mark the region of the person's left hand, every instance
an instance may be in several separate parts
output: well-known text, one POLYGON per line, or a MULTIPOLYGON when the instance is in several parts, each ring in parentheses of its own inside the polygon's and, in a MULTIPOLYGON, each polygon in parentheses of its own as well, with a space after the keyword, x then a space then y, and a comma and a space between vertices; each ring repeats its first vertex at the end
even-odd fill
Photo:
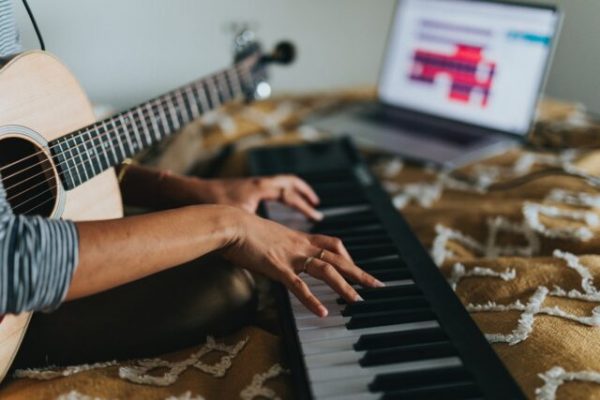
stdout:
POLYGON ((276 175, 276 176, 252 178, 204 180, 195 178, 186 178, 184 192, 186 192, 187 202, 208 203, 236 206, 252 213, 256 212, 261 200, 275 200, 296 209, 312 220, 321 220, 323 215, 314 208, 320 203, 317 195, 308 184, 297 176, 289 175, 276 175))

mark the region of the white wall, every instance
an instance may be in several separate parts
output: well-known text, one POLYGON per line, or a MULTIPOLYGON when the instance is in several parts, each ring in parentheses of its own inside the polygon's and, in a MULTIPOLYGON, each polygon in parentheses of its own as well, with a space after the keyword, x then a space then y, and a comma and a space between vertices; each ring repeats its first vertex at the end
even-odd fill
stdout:
MULTIPOLYGON (((278 68, 273 71, 273 85, 276 90, 302 90, 323 89, 375 83, 393 7, 393 0, 116 0, 29 0, 44 36, 48 50, 54 52, 72 69, 94 101, 112 104, 120 108, 131 105, 228 64, 232 34, 226 29, 230 22, 249 21, 257 25, 257 32, 266 45, 273 45, 278 39, 289 38, 296 42, 299 52, 298 61, 290 68, 278 68)), ((600 113, 600 81, 598 74, 600 63, 600 0, 533 0, 557 2, 566 10, 567 18, 547 89, 548 94, 561 98, 581 101, 600 113)), ((14 0, 25 45, 29 47, 38 46, 20 0, 14 0)))

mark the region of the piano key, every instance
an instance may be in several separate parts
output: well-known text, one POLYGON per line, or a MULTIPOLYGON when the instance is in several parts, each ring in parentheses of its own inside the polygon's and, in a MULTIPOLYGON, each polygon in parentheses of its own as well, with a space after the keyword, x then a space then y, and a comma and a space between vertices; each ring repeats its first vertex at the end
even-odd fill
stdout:
POLYGON ((381 400, 382 396, 381 394, 377 394, 368 392, 360 392, 358 393, 345 394, 340 396, 337 395, 333 396, 325 396, 317 398, 320 400, 381 400))
POLYGON ((405 298, 393 299, 373 300, 353 303, 345 306, 341 311, 341 315, 346 316, 351 316, 363 313, 397 310, 406 310, 418 308, 425 308, 430 306, 425 296, 410 296, 405 298))
POLYGON ((429 321, 423 321, 411 323, 400 324, 352 330, 347 329, 345 325, 320 329, 321 330, 311 330, 299 331, 298 334, 301 343, 305 343, 315 341, 348 337, 355 337, 357 340, 362 335, 378 333, 384 333, 396 331, 411 330, 438 327, 439 325, 437 321, 433 320, 429 321))
POLYGON ((373 276, 379 280, 383 282, 397 280, 406 280, 412 278, 412 274, 409 269, 395 268, 397 269, 376 270, 364 269, 368 272, 373 276))
POLYGON ((340 338, 328 339, 313 341, 303 343, 302 350, 304 355, 319 354, 338 352, 348 350, 353 350, 356 342, 357 338, 353 336, 349 336, 340 338))
POLYGON ((327 234, 331 236, 337 237, 342 239, 350 237, 357 235, 363 235, 369 232, 379 232, 384 230, 383 224, 378 223, 372 223, 374 224, 355 226, 349 226, 338 228, 333 230, 329 230, 327 234))
POLYGON ((364 376, 360 377, 353 377, 349 379, 343 379, 316 383, 312 386, 314 397, 318 399, 334 396, 349 396, 360 393, 367 394, 373 398, 377 398, 381 397, 381 394, 376 394, 372 392, 368 392, 368 386, 372 379, 370 376, 364 376))
MULTIPOLYGON (((363 299, 368 300, 383 299, 398 298, 417 295, 422 295, 421 290, 414 284, 408 284, 404 285, 389 285, 379 288, 361 288, 357 290, 358 293, 363 299)), ((338 303, 345 303, 344 299, 339 299, 338 303)))
POLYGON ((334 368, 329 367, 313 368, 307 369, 310 382, 325 382, 340 379, 355 377, 367 376, 374 377, 379 374, 408 371, 422 370, 461 365, 460 359, 456 357, 447 357, 449 358, 421 360, 410 362, 385 365, 370 367, 363 367, 358 364, 339 365, 334 368))
POLYGON ((363 259, 376 256, 397 255, 398 252, 394 244, 389 243, 385 243, 381 244, 371 244, 365 245, 345 246, 353 259, 363 259))
POLYGON ((444 398, 445 399, 472 399, 475 397, 481 397, 481 392, 475 383, 471 381, 461 381, 457 382, 450 382, 442 384, 409 389, 403 389, 390 392, 385 392, 382 398, 384 400, 424 400, 444 398))
POLYGON ((406 267, 403 261, 401 260, 401 256, 397 254, 384 255, 365 258, 359 258, 354 260, 356 264, 360 266, 364 266, 368 268, 383 268, 385 265, 385 268, 404 268, 406 267))
POLYGON ((439 327, 431 328, 403 331, 384 333, 362 335, 353 347, 357 350, 366 350, 371 349, 386 348, 404 344, 406 345, 422 343, 428 343, 447 340, 447 337, 443 330, 439 327))
POLYGON ((371 244, 384 243, 391 243, 389 236, 382 231, 382 233, 375 233, 367 235, 356 235, 345 238, 339 238, 343 240, 346 247, 357 245, 371 244))
POLYGON ((442 358, 456 355, 456 350, 450 341, 446 340, 441 342, 401 346, 374 350, 368 350, 358 363, 364 367, 402 362, 407 362, 432 358, 442 358))
POLYGON ((472 380, 471 374, 462 366, 452 366, 454 367, 439 368, 422 371, 414 371, 395 373, 377 375, 373 381, 369 383, 369 390, 374 392, 381 391, 390 391, 415 387, 425 386, 428 384, 435 384, 468 380, 472 380))
POLYGON ((352 316, 346 324, 347 328, 351 330, 376 326, 380 326, 405 323, 414 322, 433 320, 436 318, 435 314, 429 307, 411 310, 399 310, 378 312, 362 314, 352 316))
POLYGON ((352 350, 348 350, 346 351, 334 352, 322 354, 307 355, 304 360, 306 366, 310 369, 324 367, 335 367, 350 364, 358 364, 360 359, 365 355, 365 353, 352 350))
POLYGON ((349 322, 350 318, 341 316, 330 316, 322 318, 315 315, 311 318, 298 319, 296 322, 296 326, 298 331, 302 331, 306 330, 327 328, 332 327, 343 326, 349 322))
MULTIPOLYGON (((317 280, 317 282, 312 282, 308 285, 311 290, 316 295, 323 295, 327 294, 336 293, 327 283, 323 281, 317 280)), ((404 280, 384 281, 387 287, 394 287, 407 286, 414 285, 414 281, 411 279, 402 279, 404 280)), ((358 284, 351 284, 357 291, 359 291, 365 288, 358 284)))

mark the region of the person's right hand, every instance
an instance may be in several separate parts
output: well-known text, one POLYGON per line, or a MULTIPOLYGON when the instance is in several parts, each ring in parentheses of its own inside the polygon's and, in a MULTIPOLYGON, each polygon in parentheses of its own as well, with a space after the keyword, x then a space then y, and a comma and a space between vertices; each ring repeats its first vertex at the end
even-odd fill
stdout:
POLYGON ((340 239, 322 235, 313 235, 292 230, 282 225, 256 216, 240 210, 238 229, 234 239, 223 251, 225 258, 239 266, 265 275, 284 284, 307 308, 320 317, 326 316, 328 311, 310 290, 300 274, 305 273, 325 282, 348 302, 353 302, 362 300, 354 288, 345 279, 369 287, 382 287, 382 283, 355 265, 340 239))

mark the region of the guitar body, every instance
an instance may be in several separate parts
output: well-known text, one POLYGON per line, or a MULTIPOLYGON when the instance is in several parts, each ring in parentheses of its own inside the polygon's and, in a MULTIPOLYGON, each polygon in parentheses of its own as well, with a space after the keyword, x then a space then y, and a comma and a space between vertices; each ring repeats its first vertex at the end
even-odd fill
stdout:
MULTIPOLYGON (((96 119, 89 100, 78 82, 67 68, 56 57, 41 51, 32 51, 21 54, 10 61, 0 69, 0 156, 5 152, 11 153, 11 139, 22 139, 32 142, 49 141, 93 123, 96 119)), ((50 217, 78 220, 95 220, 117 218, 123 215, 122 201, 114 169, 110 168, 68 192, 58 188, 56 192, 57 200, 50 213, 50 217)), ((0 381, 3 379, 17 351, 30 319, 30 312, 19 315, 7 315, 0 323, 0 381)), ((55 170, 49 173, 57 175, 55 170)))

